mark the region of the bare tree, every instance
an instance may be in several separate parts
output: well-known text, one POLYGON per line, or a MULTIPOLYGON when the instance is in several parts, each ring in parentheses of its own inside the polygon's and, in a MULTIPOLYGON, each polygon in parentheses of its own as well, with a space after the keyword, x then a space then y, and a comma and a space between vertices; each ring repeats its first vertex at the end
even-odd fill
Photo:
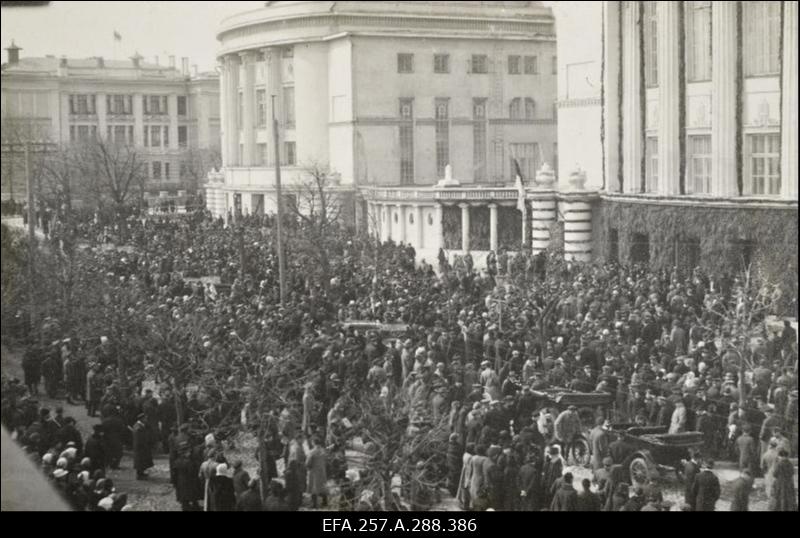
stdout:
POLYGON ((193 193, 197 191, 206 180, 209 172, 213 170, 220 170, 222 165, 222 157, 219 147, 205 148, 201 149, 199 148, 187 147, 181 154, 182 177, 187 180, 185 186, 187 190, 193 193))

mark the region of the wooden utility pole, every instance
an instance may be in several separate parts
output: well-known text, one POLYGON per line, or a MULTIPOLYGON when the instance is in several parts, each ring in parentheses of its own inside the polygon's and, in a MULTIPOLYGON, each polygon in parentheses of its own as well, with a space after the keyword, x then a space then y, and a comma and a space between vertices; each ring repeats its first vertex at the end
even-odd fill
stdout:
POLYGON ((28 282, 29 304, 29 320, 31 335, 34 330, 36 317, 35 310, 34 262, 36 249, 35 224, 36 214, 35 205, 34 184, 30 168, 30 151, 29 144, 25 143, 23 152, 24 158, 24 167, 27 186, 28 222, 28 282))
POLYGON ((275 180, 277 204, 277 224, 276 228, 279 271, 279 279, 280 301, 283 306, 286 298, 285 273, 285 266, 282 231, 283 207, 280 162, 280 152, 278 126, 278 121, 275 112, 275 102, 276 96, 272 94, 273 138, 275 161, 275 180))

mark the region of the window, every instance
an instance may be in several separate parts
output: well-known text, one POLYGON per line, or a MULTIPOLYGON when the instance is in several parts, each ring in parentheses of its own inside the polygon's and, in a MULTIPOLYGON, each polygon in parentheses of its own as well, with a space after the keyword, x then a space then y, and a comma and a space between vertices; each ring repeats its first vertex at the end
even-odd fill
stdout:
POLYGON ((152 95, 143 97, 144 113, 150 115, 164 115, 168 114, 168 109, 167 96, 152 95))
POLYGON ((291 166, 296 165, 296 142, 292 141, 286 141, 285 144, 285 151, 286 165, 291 166))
POLYGON ((509 115, 510 119, 522 119, 522 98, 515 98, 511 100, 509 107, 509 115))
POLYGON ((132 95, 106 95, 106 108, 108 114, 117 115, 132 115, 132 95))
POLYGON ((649 236, 646 234, 638 233, 634 233, 632 237, 631 246, 631 262, 635 264, 649 264, 650 258, 650 253, 649 236))
POLYGON ((256 103, 257 117, 256 124, 258 128, 264 128, 267 124, 267 108, 266 89, 260 89, 256 91, 256 103))
POLYGON ((557 56, 552 56, 551 61, 551 74, 553 75, 557 75, 558 73, 558 67, 557 56))
POLYGON ((151 126, 150 131, 150 147, 156 148, 161 147, 161 136, 162 126, 151 126))
POLYGON ((531 98, 525 98, 525 120, 531 120, 535 119, 535 101, 531 98))
POLYGON ((711 80, 711 1, 692 1, 686 3, 685 12, 686 22, 685 26, 687 79, 690 82, 711 80))
POLYGON ((538 69, 538 56, 525 56, 525 74, 529 75, 533 75, 538 74, 539 70, 538 69))
POLYGON ((127 127, 123 125, 117 125, 113 127, 113 132, 112 139, 114 143, 119 144, 125 144, 129 141, 126 140, 127 127))
POLYGON ((71 142, 84 142, 95 139, 97 135, 97 127, 89 125, 70 125, 70 138, 71 142))
POLYGON ((745 1, 743 5, 743 43, 744 71, 746 76, 777 75, 780 71, 781 2, 771 1, 745 1))
POLYGON ((414 150, 413 99, 400 99, 399 103, 401 123, 399 128, 400 150, 400 179, 402 184, 414 184, 414 150))
POLYGON ((647 137, 646 142, 646 192, 657 192, 658 186, 658 137, 647 137))
POLYGON ((413 66, 414 55, 406 53, 398 53, 397 58, 398 68, 398 73, 414 73, 414 64, 413 66))
POLYGON ((170 171, 170 164, 169 162, 165 162, 163 166, 164 166, 164 178, 165 180, 169 180, 171 176, 170 171))
POLYGON ((687 189, 689 193, 698 194, 711 194, 711 137, 710 135, 688 136, 688 157, 689 155, 687 189))
POLYGON ((477 182, 485 181, 487 178, 486 161, 487 147, 487 135, 486 114, 487 98, 475 98, 473 101, 473 179, 477 182))
POLYGON ((449 162, 449 99, 435 99, 435 144, 437 173, 440 177, 444 177, 445 173, 445 169, 449 162))
POLYGON ((657 2, 653 1, 648 1, 644 3, 644 54, 645 76, 645 83, 647 87, 658 87, 658 64, 657 60, 658 54, 658 38, 657 34, 658 30, 657 6, 657 2))
POLYGON ((502 140, 492 140, 493 150, 493 181, 500 182, 504 180, 505 150, 504 144, 502 140))
POLYGON ((95 95, 79 94, 70 96, 70 114, 91 115, 96 114, 96 104, 95 95))
POLYGON ((187 116, 187 96, 177 96, 177 112, 179 116, 187 116))
POLYGON ((780 136, 776 133, 748 135, 749 189, 748 194, 757 195, 780 195, 781 180, 779 167, 780 163, 780 136))
POLYGON ((190 170, 189 163, 185 161, 181 161, 179 167, 179 172, 180 178, 187 178, 191 177, 191 172, 190 170))
POLYGON ((295 126, 295 94, 294 87, 286 87, 284 90, 284 101, 285 121, 287 129, 293 129, 295 126))
POLYGON ((146 126, 143 129, 143 143, 144 147, 150 147, 149 144, 149 138, 150 128, 146 126))
POLYGON ((471 60, 471 73, 476 74, 488 74, 488 55, 472 55, 471 60))
POLYGON ((188 126, 178 126, 178 143, 179 147, 184 148, 188 147, 188 126))
POLYGON ((511 181, 515 180, 518 166, 523 180, 533 179, 540 166, 540 155, 538 143, 524 143, 522 144, 509 144, 511 171, 511 181))
POLYGON ((450 58, 449 54, 434 54, 434 73, 445 74, 450 72, 450 58))
POLYGON ((257 150, 255 160, 256 158, 256 166, 265 166, 267 163, 267 143, 258 143, 257 146, 257 150))
POLYGON ((167 149, 170 145, 169 131, 169 127, 164 125, 163 130, 163 147, 167 149))
POLYGON ((609 229, 609 236, 608 261, 612 263, 618 263, 619 259, 619 234, 617 229, 609 229))
POLYGON ((155 180, 161 180, 162 178, 162 171, 161 162, 157 161, 153 161, 152 164, 152 178, 155 180))
POLYGON ((508 57, 508 73, 511 75, 516 75, 521 74, 521 57, 517 55, 513 55, 508 57))

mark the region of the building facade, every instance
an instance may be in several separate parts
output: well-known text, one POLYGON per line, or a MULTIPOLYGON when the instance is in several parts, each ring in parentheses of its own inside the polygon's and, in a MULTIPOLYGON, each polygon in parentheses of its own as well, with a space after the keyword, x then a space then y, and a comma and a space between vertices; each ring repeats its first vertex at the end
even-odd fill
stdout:
POLYGON ((798 175, 797 164, 797 2, 647 2, 609 1, 590 5, 562 6, 566 16, 559 18, 560 60, 559 125, 562 159, 584 170, 591 195, 592 255, 597 261, 647 262, 655 266, 704 267, 735 274, 756 261, 777 280, 789 274, 796 287, 798 175), (571 48, 567 45, 579 36, 597 45, 593 47, 571 48), (598 21, 589 28, 584 20, 598 21))
MULTIPOLYGON (((190 68, 188 58, 182 58, 180 67, 176 65, 175 57, 169 57, 167 65, 161 65, 157 59, 152 63, 145 62, 138 54, 129 60, 117 61, 102 58, 72 59, 64 57, 20 58, 19 47, 13 44, 8 49, 8 61, 2 67, 2 115, 4 140, 21 141, 30 140, 69 144, 95 137, 136 146, 147 165, 146 197, 163 199, 178 197, 198 188, 197 179, 205 179, 205 172, 200 175, 194 170, 199 151, 219 154, 220 134, 218 74, 214 73, 199 73, 195 67, 190 68)), ((16 167, 3 166, 3 199, 24 197, 26 191, 24 173, 16 167)))
POLYGON ((556 45, 552 11, 536 2, 268 2, 264 8, 226 19, 219 34, 220 49, 224 172, 208 188, 208 199, 217 215, 269 211, 275 209, 272 118, 278 118, 282 179, 289 193, 306 179, 308 166, 321 164, 337 176, 337 188, 355 193, 360 226, 375 226, 376 232, 436 254, 440 246, 469 247, 469 241, 460 245, 462 210, 478 238, 471 250, 489 251, 491 215, 497 214, 500 223, 516 222, 506 241, 519 243, 523 225, 514 184, 518 172, 530 185, 543 165, 557 166, 556 121, 556 45), (448 189, 440 185, 449 169, 448 189))

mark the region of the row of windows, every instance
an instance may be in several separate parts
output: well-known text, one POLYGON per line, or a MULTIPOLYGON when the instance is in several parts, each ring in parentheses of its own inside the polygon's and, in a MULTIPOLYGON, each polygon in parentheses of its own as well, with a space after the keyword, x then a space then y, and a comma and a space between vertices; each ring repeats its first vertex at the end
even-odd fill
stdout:
MULTIPOLYGON (((781 3, 774 1, 742 1, 743 45, 742 51, 745 76, 765 76, 780 74, 781 3)), ((690 1, 684 3, 686 76, 689 82, 707 81, 712 79, 712 12, 715 3, 708 1, 690 1)), ((658 87, 658 26, 657 1, 644 2, 643 16, 645 83, 647 87, 658 87)))
MULTIPOLYGON (((295 166, 297 163, 296 148, 296 142, 292 141, 283 142, 284 151, 282 165, 291 166, 295 166)), ((267 143, 258 143, 255 158, 255 166, 266 166, 272 161, 270 153, 270 149, 267 143)), ((243 153, 244 146, 240 144, 240 153, 243 153)))
MULTIPOLYGON (((169 126, 144 126, 143 131, 143 147, 156 148, 169 148, 169 126)), ((106 134, 107 140, 117 143, 131 145, 135 143, 134 125, 116 125, 107 127, 106 134)), ((70 142, 88 141, 96 138, 98 134, 96 125, 70 125, 70 142)), ((188 126, 178 126, 178 146, 185 149, 188 145, 188 126)))
MULTIPOLYGON (((745 168, 744 195, 779 195, 781 187, 780 164, 780 136, 776 133, 748 134, 745 138, 745 168)), ((689 135, 687 141, 686 194, 712 194, 712 148, 710 135, 689 135)), ((646 141, 646 192, 658 192, 658 137, 648 137, 646 141)))
MULTIPOLYGON (((535 75, 539 74, 539 63, 538 56, 533 55, 529 56, 511 55, 507 57, 507 71, 509 75, 535 75)), ((467 72, 474 74, 488 74, 490 69, 490 63, 488 55, 480 54, 473 54, 470 59, 467 66, 467 72)), ((415 55, 411 53, 397 53, 397 72, 403 74, 415 73, 415 55)), ((433 58, 433 72, 437 74, 449 74, 451 70, 450 54, 435 54, 433 58)), ((551 56, 551 74, 557 74, 557 56, 551 56)))
MULTIPOLYGON (((293 129, 296 123, 295 110, 295 94, 294 87, 283 87, 283 117, 285 129, 293 129)), ((268 98, 266 89, 257 89, 255 93, 256 121, 256 127, 262 129, 267 127, 268 123, 268 98)), ((244 97, 241 91, 238 97, 238 125, 243 127, 244 107, 244 97)))
MULTIPOLYGON (((97 113, 96 100, 96 94, 70 94, 69 99, 69 108, 71 114, 93 115, 97 113)), ((118 94, 120 95, 106 95, 106 113, 117 115, 133 115, 133 95, 118 94)), ((167 96, 152 95, 143 97, 143 108, 144 114, 155 115, 167 115, 169 110, 167 96)), ((179 116, 187 116, 187 96, 177 96, 177 112, 179 116)))
MULTIPOLYGON (((536 119, 536 103, 534 98, 514 98, 510 101, 509 108, 509 118, 531 120, 536 119)), ((473 120, 487 120, 487 98, 473 98, 473 120)), ((411 98, 401 98, 399 108, 400 118, 406 120, 410 120, 414 118, 414 100, 411 98)), ((435 112, 437 120, 444 120, 449 119, 449 99, 444 98, 442 99, 437 99, 435 112), (440 105, 445 107, 440 109, 440 105)))

